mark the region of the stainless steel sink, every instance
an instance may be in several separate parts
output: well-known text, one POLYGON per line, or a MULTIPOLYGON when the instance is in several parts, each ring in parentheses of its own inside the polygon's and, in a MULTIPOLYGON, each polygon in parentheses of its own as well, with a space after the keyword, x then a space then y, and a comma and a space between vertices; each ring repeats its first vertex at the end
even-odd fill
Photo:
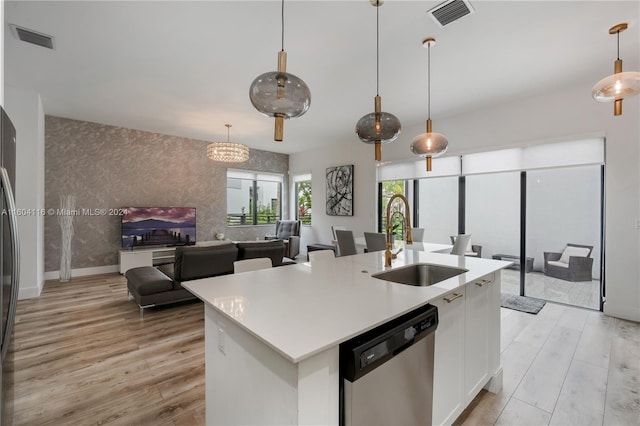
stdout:
POLYGON ((467 269, 457 268, 431 264, 421 263, 407 265, 409 266, 400 267, 387 271, 372 274, 372 277, 397 283, 416 286, 430 286, 437 283, 464 273, 468 271, 467 269))

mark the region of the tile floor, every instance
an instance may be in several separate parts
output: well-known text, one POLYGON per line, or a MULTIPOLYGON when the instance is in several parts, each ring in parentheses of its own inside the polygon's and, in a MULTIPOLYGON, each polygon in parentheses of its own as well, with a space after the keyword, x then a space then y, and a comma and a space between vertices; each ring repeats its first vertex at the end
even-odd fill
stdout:
POLYGON ((501 346, 504 381, 502 390, 496 394, 482 391, 463 415, 455 422, 459 425, 640 425, 640 324, 608 317, 599 312, 551 303, 547 303, 537 316, 502 308, 501 346))
MULTIPOLYGON (((540 272, 531 272, 524 275, 525 279, 526 295, 542 299, 586 308, 590 309, 599 310, 599 303, 600 285, 599 281, 595 280, 584 282, 571 282, 547 276, 540 272)), ((520 271, 509 269, 502 270, 502 291, 511 294, 519 294, 520 290, 520 271)))

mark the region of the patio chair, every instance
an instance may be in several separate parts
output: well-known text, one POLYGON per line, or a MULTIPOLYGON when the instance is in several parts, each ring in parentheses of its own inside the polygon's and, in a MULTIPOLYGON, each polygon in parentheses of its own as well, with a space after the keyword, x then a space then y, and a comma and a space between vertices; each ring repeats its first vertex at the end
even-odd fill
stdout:
POLYGON ((590 257, 593 246, 583 245, 568 243, 566 247, 562 253, 552 252, 544 252, 544 274, 548 276, 568 281, 576 282, 581 281, 592 281, 592 275, 593 258, 590 257))

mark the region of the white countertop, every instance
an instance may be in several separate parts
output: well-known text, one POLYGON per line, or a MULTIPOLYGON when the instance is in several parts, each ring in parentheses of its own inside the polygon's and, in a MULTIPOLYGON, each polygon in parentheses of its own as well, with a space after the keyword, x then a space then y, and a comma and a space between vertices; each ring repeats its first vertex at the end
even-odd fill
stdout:
MULTIPOLYGON (((384 271, 384 251, 335 258, 310 264, 306 263, 185 282, 183 286, 213 308, 294 363, 325 350, 414 309, 462 285, 510 265, 511 262, 447 255, 405 248, 393 262, 393 268, 415 263, 431 263, 468 269, 468 272, 428 287, 417 287, 390 282, 370 277, 374 273, 384 271)), ((412 248, 437 249, 436 245, 422 242, 423 248, 416 245, 412 248)))

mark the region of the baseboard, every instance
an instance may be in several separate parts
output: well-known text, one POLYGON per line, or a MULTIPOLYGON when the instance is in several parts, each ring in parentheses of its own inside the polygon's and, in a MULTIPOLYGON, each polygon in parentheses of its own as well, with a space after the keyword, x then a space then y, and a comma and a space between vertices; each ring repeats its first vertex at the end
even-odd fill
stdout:
POLYGON ((26 288, 20 287, 19 289, 18 296, 18 300, 28 299, 32 298, 39 297, 41 289, 30 287, 26 288))
MULTIPOLYGON (((119 265, 110 265, 106 266, 86 268, 72 269, 72 278, 75 277, 94 275, 119 272, 119 265)), ((45 273, 44 280, 55 280, 59 279, 59 271, 49 271, 45 273)))
POLYGON ((628 305, 622 306, 609 302, 605 302, 603 310, 605 315, 611 316, 617 318, 631 321, 636 322, 640 322, 640 311, 637 306, 638 305, 632 306, 628 305))

